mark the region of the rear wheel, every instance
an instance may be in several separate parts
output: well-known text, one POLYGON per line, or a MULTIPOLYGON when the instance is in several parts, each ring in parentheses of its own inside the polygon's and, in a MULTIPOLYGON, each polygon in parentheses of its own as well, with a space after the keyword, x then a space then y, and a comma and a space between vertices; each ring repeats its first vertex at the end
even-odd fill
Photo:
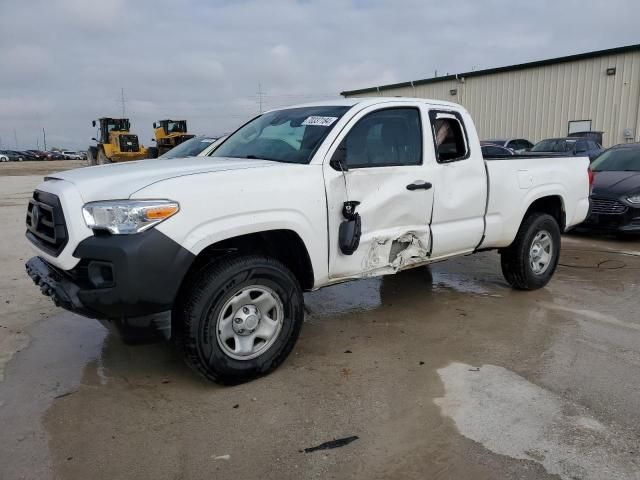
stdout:
POLYGON ((210 380, 225 384, 237 384, 268 373, 281 364, 291 351, 299 335, 304 316, 302 291, 294 275, 280 262, 271 258, 255 255, 248 255, 221 259, 202 269, 192 278, 184 289, 175 314, 178 326, 178 341, 190 366, 210 380))
POLYGON ((513 243, 501 252, 501 265, 504 277, 514 289, 531 290, 544 287, 550 280, 554 273, 558 263, 561 243, 559 226, 555 218, 550 215, 542 213, 534 213, 524 220, 513 243))
POLYGON ((112 163, 112 161, 107 157, 102 148, 99 148, 97 154, 97 164, 100 165, 104 165, 112 163))

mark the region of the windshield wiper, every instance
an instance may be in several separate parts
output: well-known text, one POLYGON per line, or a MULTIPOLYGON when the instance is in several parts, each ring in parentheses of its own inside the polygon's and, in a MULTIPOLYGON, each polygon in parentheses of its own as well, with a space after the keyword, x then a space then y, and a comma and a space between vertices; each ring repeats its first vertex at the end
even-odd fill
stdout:
POLYGON ((247 155, 242 158, 251 159, 255 159, 262 160, 279 162, 284 163, 292 163, 281 159, 270 158, 262 156, 251 155, 247 155))

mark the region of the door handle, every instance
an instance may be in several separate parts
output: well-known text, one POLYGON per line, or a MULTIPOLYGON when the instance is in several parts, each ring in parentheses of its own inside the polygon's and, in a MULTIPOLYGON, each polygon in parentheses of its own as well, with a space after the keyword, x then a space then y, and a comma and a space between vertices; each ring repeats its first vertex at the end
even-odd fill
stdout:
POLYGON ((428 182, 422 181, 415 181, 414 183, 407 185, 406 189, 412 191, 420 189, 427 190, 428 190, 432 188, 432 184, 428 182))

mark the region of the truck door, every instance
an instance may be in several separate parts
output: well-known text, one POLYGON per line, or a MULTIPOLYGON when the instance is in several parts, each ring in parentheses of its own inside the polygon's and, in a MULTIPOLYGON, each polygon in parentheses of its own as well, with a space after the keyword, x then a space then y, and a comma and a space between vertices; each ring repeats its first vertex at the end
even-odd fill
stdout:
POLYGON ((431 141, 436 160, 433 171, 434 191, 434 206, 431 226, 433 242, 431 256, 435 258, 471 252, 478 246, 484 233, 484 218, 488 193, 486 168, 475 129, 469 115, 453 110, 430 109, 429 116, 431 127, 431 141))
POLYGON ((390 273, 408 265, 426 261, 430 247, 429 222, 432 208, 433 192, 431 175, 433 165, 425 160, 425 138, 429 138, 425 125, 429 125, 428 119, 423 118, 422 107, 400 102, 388 102, 382 109, 379 105, 362 110, 350 121, 333 143, 323 165, 327 196, 329 239, 329 277, 333 279, 390 273), (350 255, 342 252, 339 245, 339 225, 344 221, 343 204, 347 200, 360 202, 356 209, 361 219, 361 234, 358 248, 350 255), (340 157, 348 169, 344 171, 329 162, 332 157, 341 153, 340 157))

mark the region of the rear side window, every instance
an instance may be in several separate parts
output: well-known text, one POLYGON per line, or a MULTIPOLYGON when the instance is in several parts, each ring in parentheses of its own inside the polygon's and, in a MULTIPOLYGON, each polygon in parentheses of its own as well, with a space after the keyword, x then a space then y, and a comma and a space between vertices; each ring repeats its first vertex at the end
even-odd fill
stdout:
POLYGON ((415 108, 391 108, 373 112, 363 117, 349 132, 342 142, 339 148, 345 150, 346 162, 349 168, 413 165, 420 165, 422 161, 422 130, 419 110, 415 108))
POLYGON ((465 128, 461 117, 457 112, 437 111, 430 111, 430 117, 434 143, 436 154, 436 160, 440 163, 447 163, 467 159, 470 154, 465 128))

